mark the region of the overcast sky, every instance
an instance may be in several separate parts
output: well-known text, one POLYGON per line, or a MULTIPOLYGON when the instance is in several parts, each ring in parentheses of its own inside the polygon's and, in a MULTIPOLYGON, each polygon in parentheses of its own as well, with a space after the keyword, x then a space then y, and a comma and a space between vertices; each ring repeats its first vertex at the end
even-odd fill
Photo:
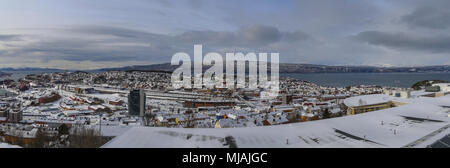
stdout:
POLYGON ((89 69, 170 62, 171 56, 177 52, 187 52, 192 56, 193 44, 203 44, 204 52, 213 51, 223 53, 232 51, 253 52, 280 52, 280 62, 291 63, 305 63, 331 65, 366 65, 389 66, 434 65, 450 64, 450 1, 445 0, 349 0, 176 0, 170 1, 158 0, 0 0, 0 67, 43 67, 73 69, 89 69))

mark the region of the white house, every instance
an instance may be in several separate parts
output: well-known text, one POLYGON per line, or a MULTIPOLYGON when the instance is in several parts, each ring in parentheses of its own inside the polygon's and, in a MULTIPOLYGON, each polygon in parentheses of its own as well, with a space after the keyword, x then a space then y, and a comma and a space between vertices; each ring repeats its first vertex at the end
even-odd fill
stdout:
POLYGON ((450 83, 439 83, 431 85, 434 86, 439 86, 442 93, 443 92, 450 92, 450 83))

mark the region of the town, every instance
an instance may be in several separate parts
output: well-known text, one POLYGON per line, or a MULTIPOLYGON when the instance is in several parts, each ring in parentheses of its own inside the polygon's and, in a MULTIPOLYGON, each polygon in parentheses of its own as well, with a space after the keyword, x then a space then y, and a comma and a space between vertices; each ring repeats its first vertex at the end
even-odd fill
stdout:
MULTIPOLYGON (((112 139, 135 127, 205 128, 218 128, 260 127, 313 121, 359 114, 391 108, 422 101, 422 97, 445 97, 450 91, 450 84, 446 83, 435 84, 415 90, 408 88, 400 88, 372 86, 325 87, 309 82, 291 78, 281 77, 279 96, 275 99, 262 99, 259 94, 263 91, 260 87, 255 89, 245 88, 182 88, 174 89, 171 84, 171 74, 166 72, 125 71, 87 72, 77 71, 73 72, 66 72, 31 74, 17 81, 11 80, 0 81, 1 88, 7 91, 4 95, 0 95, 0 142, 23 147, 100 147, 112 139)), ((447 106, 444 102, 441 106, 447 106)))

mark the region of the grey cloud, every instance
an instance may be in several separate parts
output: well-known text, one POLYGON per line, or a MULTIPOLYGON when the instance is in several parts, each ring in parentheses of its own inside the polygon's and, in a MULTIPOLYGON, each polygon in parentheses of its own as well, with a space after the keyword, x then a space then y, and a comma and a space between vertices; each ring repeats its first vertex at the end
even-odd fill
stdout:
POLYGON ((369 43, 375 45, 383 46, 395 49, 405 49, 422 50, 434 53, 450 52, 450 36, 442 35, 444 36, 430 36, 426 37, 411 35, 413 34, 399 33, 392 33, 376 31, 367 31, 359 33, 356 37, 358 39, 369 43))
POLYGON ((18 35, 1 35, 0 33, 0 41, 15 41, 20 40, 20 37, 22 36, 18 35))
POLYGON ((307 34, 303 32, 299 31, 294 31, 296 32, 288 32, 284 33, 283 37, 286 41, 291 42, 299 41, 304 40, 310 39, 311 38, 310 35, 307 34))
POLYGON ((158 0, 156 1, 165 7, 169 7, 167 8, 173 7, 173 3, 172 5, 171 1, 165 0, 158 0))
POLYGON ((30 58, 39 59, 43 62, 48 62, 52 60, 83 61, 114 61, 118 62, 131 61, 141 61, 164 62, 170 61, 170 57, 177 52, 186 52, 191 53, 194 44, 205 44, 205 51, 223 51, 227 49, 236 47, 250 51, 259 48, 265 48, 270 49, 269 45, 279 43, 284 41, 293 42, 307 39, 307 34, 299 31, 295 32, 282 32, 273 27, 254 25, 253 26, 243 27, 235 31, 190 31, 180 34, 171 35, 151 33, 132 29, 103 26, 75 26, 67 27, 56 30, 51 30, 50 37, 46 35, 42 36, 34 34, 26 37, 33 40, 18 44, 9 44, 10 52, 7 52, 8 56, 20 56, 24 58, 30 58))
POLYGON ((97 35, 109 35, 118 37, 123 38, 142 39, 147 38, 153 38, 158 35, 157 34, 149 33, 142 31, 125 28, 106 26, 71 26, 73 27, 63 29, 70 32, 81 33, 97 35))
POLYGON ((223 47, 263 47, 267 45, 283 41, 283 40, 291 42, 308 39, 309 36, 305 33, 300 31, 292 32, 282 32, 274 27, 258 25, 249 25, 241 27, 238 31, 234 32, 230 32, 202 31, 192 31, 186 32, 176 37, 176 38, 185 42, 190 42, 206 44, 217 45, 223 47))
POLYGON ((236 39, 237 37, 235 33, 231 32, 224 32, 204 31, 190 31, 186 32, 176 36, 175 38, 179 40, 179 42, 186 43, 196 44, 200 44, 215 45, 215 46, 220 45, 225 45, 229 46, 234 44, 236 43, 236 39))
POLYGON ((242 27, 236 31, 189 31, 175 35, 167 35, 151 33, 142 31, 124 28, 103 26, 77 26, 66 29, 71 32, 99 35, 107 35, 134 40, 154 41, 154 39, 158 39, 160 43, 171 42, 178 41, 176 42, 193 43, 204 43, 216 45, 235 46, 252 46, 259 45, 257 46, 278 42, 283 39, 294 41, 307 39, 308 35, 305 33, 300 31, 292 32, 282 32, 275 27, 259 25, 250 25, 242 27))
POLYGON ((281 33, 278 29, 274 27, 264 26, 251 25, 249 26, 244 26, 241 30, 241 32, 240 32, 245 39, 246 40, 250 42, 262 43, 265 44, 279 41, 281 38, 281 33))
POLYGON ((411 26, 423 27, 427 28, 438 29, 444 29, 450 27, 450 11, 448 10, 448 6, 444 9, 436 7, 421 7, 416 9, 412 12, 402 17, 401 20, 402 22, 406 23, 411 26))

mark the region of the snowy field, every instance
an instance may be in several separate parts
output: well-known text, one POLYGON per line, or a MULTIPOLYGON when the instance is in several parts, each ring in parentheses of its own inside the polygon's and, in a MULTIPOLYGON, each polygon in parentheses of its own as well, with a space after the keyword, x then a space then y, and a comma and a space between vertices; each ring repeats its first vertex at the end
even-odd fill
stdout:
POLYGON ((22 148, 20 146, 8 144, 6 143, 1 143, 0 141, 0 148, 22 148))
POLYGON ((131 148, 135 147, 140 148, 195 148, 228 147, 235 146, 242 148, 323 148, 331 147, 336 148, 358 147, 381 148, 418 147, 425 147, 448 133, 450 129, 446 129, 450 123, 449 112, 450 108, 441 107, 450 104, 450 95, 438 98, 427 98, 414 100, 411 104, 393 108, 351 116, 315 121, 274 126, 238 128, 204 129, 199 128, 195 129, 169 128, 135 127, 131 128, 115 138, 103 146, 105 148, 131 148))

